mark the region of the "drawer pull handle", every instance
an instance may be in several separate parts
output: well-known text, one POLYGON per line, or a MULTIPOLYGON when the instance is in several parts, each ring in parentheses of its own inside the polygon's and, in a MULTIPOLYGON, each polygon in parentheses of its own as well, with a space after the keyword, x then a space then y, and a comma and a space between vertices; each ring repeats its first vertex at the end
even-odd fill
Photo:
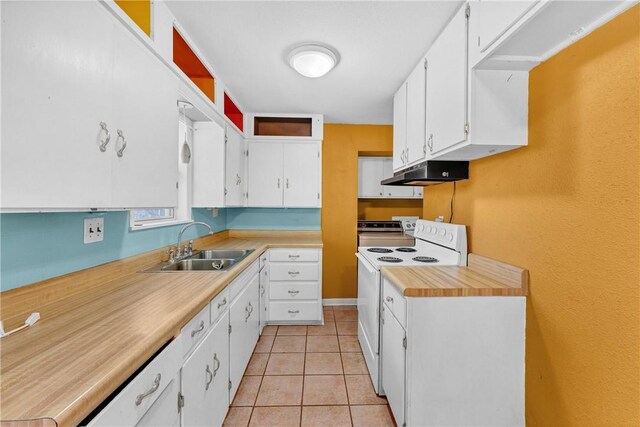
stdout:
POLYGON ((288 310, 288 313, 291 314, 299 314, 300 312, 300 310, 294 310, 296 311, 290 310, 288 310))
POLYGON ((264 296, 265 292, 265 288, 263 284, 261 287, 261 296, 264 296))
POLYGON ((298 294, 301 291, 297 290, 289 290, 288 293, 294 295, 298 294))
POLYGON ((105 135, 104 139, 102 140, 101 141, 99 148, 101 152, 105 152, 106 148, 109 143, 111 137, 109 132, 107 128, 107 124, 104 122, 100 122, 100 126, 101 128, 100 133, 104 133, 105 135))
POLYGON ((393 299, 391 296, 388 296, 385 298, 387 302, 392 303, 393 303, 394 300, 393 299))
POLYGON ((212 372, 211 371, 209 366, 207 363, 206 368, 206 372, 208 379, 205 385, 205 390, 208 390, 213 380, 215 374, 212 372))
POLYGON ((297 275, 301 273, 298 271, 289 271, 288 274, 294 276, 292 275, 297 275))
POLYGON ((253 311, 253 307, 251 303, 249 302, 247 306, 245 308, 246 315, 245 318, 245 322, 247 322, 253 311))
POLYGON ((295 255, 291 254, 287 256, 291 259, 296 259, 300 257, 300 255, 295 255))
POLYGON ((199 327, 196 329, 191 331, 191 336, 192 338, 197 334, 203 331, 205 326, 204 323, 204 321, 201 321, 199 327))
POLYGON ((119 140, 123 141, 122 142, 121 146, 117 150, 117 156, 119 157, 123 157, 124 150, 126 149, 127 145, 127 143, 122 130, 118 129, 117 132, 116 147, 119 140))
POLYGON ((227 300, 225 296, 222 301, 217 304, 217 308, 219 309, 223 306, 227 304, 227 300))
POLYGON ((217 353, 214 353, 214 369, 213 374, 214 378, 217 374, 217 370, 218 371, 221 365, 221 363, 217 357, 217 353))
POLYGON ((161 374, 159 373, 158 373, 155 378, 153 384, 150 389, 137 396, 135 402, 136 406, 139 406, 142 402, 144 398, 152 394, 156 391, 157 391, 160 385, 161 378, 161 374))

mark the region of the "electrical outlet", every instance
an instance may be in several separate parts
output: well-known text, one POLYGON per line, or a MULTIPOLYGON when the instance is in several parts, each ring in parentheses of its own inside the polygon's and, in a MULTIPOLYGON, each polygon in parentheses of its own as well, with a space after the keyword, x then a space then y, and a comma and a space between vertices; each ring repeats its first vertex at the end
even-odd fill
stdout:
POLYGON ((84 244, 99 242, 104 240, 104 217, 90 217, 84 219, 84 244))
POLYGON ((211 210, 213 218, 217 218, 219 214, 218 208, 212 208, 211 210))

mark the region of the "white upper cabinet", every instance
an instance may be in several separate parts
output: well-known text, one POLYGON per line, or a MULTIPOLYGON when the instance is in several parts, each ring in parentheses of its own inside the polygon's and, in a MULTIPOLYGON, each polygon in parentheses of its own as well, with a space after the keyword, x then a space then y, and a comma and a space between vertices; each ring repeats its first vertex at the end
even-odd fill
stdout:
POLYGON ((192 155, 193 167, 193 207, 224 207, 225 170, 225 128, 212 121, 200 121, 194 123, 193 151, 192 155))
POLYGON ((393 102, 393 170, 396 171, 404 168, 407 162, 405 155, 406 150, 407 126, 407 84, 405 81, 394 95, 393 102))
POLYGON ((427 93, 426 116, 427 142, 428 151, 431 156, 466 139, 467 111, 467 19, 464 6, 456 14, 432 46, 427 55, 427 93))
POLYGON ((321 152, 319 143, 289 143, 283 145, 284 151, 284 206, 289 207, 320 207, 321 182, 320 178, 321 152))
POLYGON ((247 205, 251 207, 270 207, 315 208, 321 206, 321 143, 316 141, 302 142, 284 142, 257 140, 249 140, 248 145, 248 184, 247 205))
POLYGON ((358 157, 358 198, 379 198, 384 196, 381 180, 385 178, 384 173, 384 164, 385 158, 381 157, 358 157))
POLYGON ((249 155, 248 158, 248 206, 255 207, 283 207, 283 144, 277 142, 249 141, 248 146, 249 155))
POLYGON ((477 9, 473 13, 477 13, 478 29, 476 40, 476 49, 480 52, 484 52, 495 43, 496 40, 507 31, 532 7, 540 0, 530 1, 497 1, 477 0, 477 9))
POLYGON ((174 207, 177 202, 177 164, 176 147, 177 127, 176 88, 166 68, 98 2, 62 3, 2 2, 2 62, 12 66, 3 68, 2 121, 2 208, 18 210, 159 207, 174 207))
POLYGON ((405 160, 408 165, 412 165, 420 162, 424 160, 426 156, 425 117, 426 100, 425 85, 425 74, 426 62, 420 61, 408 77, 407 84, 406 145, 405 160))
MULTIPOLYGON (((384 198, 414 198, 414 187, 402 185, 403 186, 392 186, 385 185, 383 188, 384 198)), ((383 177, 389 177, 392 175, 393 163, 391 158, 385 158, 383 162, 383 177)))
POLYGON ((226 179, 225 190, 225 206, 244 206, 245 196, 244 170, 245 160, 245 144, 243 136, 232 126, 226 125, 226 170, 225 175, 226 179))

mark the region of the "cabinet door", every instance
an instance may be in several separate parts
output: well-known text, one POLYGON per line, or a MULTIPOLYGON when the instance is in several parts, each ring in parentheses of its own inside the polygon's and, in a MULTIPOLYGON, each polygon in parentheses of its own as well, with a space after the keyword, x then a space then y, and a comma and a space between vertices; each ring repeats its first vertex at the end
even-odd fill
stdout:
POLYGON ((384 165, 385 158, 379 157, 359 157, 358 162, 359 166, 358 177, 358 197, 363 198, 379 198, 384 196, 383 187, 380 183, 382 179, 388 178, 392 175, 385 176, 384 165))
POLYGON ((136 425, 138 427, 176 427, 180 425, 180 413, 178 407, 177 401, 180 390, 180 373, 178 373, 171 381, 163 391, 159 398, 153 404, 136 425))
POLYGON ((282 207, 283 203, 283 190, 284 186, 283 177, 283 144, 276 142, 258 142, 250 141, 248 147, 249 154, 248 163, 248 206, 255 207, 282 207))
POLYGON ((244 206, 244 195, 245 191, 244 176, 244 140, 241 134, 231 126, 227 125, 226 128, 226 170, 225 174, 226 178, 225 191, 225 206, 244 206))
POLYGON ((229 336, 230 348, 230 379, 231 383, 230 396, 230 400, 232 401, 259 336, 259 327, 258 274, 256 274, 245 288, 241 292, 230 306, 230 318, 231 332, 229 336))
POLYGON ((318 143, 286 143, 284 146, 284 207, 320 207, 320 148, 318 143))
POLYGON ((192 156, 193 166, 193 207, 224 207, 225 166, 224 164, 225 156, 224 128, 215 122, 211 121, 204 122, 194 122, 194 132, 192 156))
POLYGON ((393 100, 393 171, 395 171, 403 168, 406 162, 405 157, 407 130, 407 83, 405 82, 395 94, 393 100))
POLYGON ((401 426, 405 424, 405 383, 406 379, 405 372, 406 367, 405 362, 406 354, 406 350, 404 346, 405 332, 401 325, 395 318, 390 310, 383 303, 382 342, 382 351, 381 355, 382 363, 382 382, 385 393, 395 419, 396 425, 401 426))
POLYGON ((229 315, 227 311, 221 318, 184 364, 182 370, 182 393, 184 397, 184 407, 182 411, 182 425, 189 426, 222 425, 229 405, 228 381, 229 375, 229 340, 228 329, 229 315))
MULTIPOLYGON (((402 186, 383 186, 383 190, 385 198, 413 198, 413 186, 402 186)), ((383 163, 384 175, 386 177, 393 175, 392 166, 392 159, 386 158, 383 163)))
POLYGON ((425 61, 420 61, 409 76, 407 82, 407 121, 406 152, 405 156, 407 164, 412 164, 423 160, 426 156, 425 119, 426 98, 425 95, 425 61))
POLYGON ((507 31, 527 12, 540 0, 530 1, 496 1, 478 0, 477 8, 474 9, 474 14, 477 9, 477 17, 472 18, 477 22, 478 37, 476 42, 480 53, 484 52, 501 36, 507 31))
POLYGON ((108 151, 113 158, 112 177, 112 207, 132 208, 177 207, 178 154, 179 150, 178 135, 177 80, 163 64, 132 34, 122 26, 116 33, 116 46, 114 62, 114 106, 115 110, 113 143, 108 151), (118 135, 118 130, 122 131, 122 136, 118 135))
POLYGON ((440 35, 427 54, 427 95, 426 118, 428 148, 429 154, 436 153, 466 140, 467 109, 467 33, 467 19, 464 6, 462 7, 440 35))
POLYGON ((86 208, 111 206, 110 173, 116 130, 113 120, 112 95, 115 20, 99 2, 1 2, 2 24, 0 28, 2 41, 2 77, 1 194, 2 208, 86 208), (112 138, 104 153, 98 147, 105 136, 101 131, 100 122, 105 123, 112 138))

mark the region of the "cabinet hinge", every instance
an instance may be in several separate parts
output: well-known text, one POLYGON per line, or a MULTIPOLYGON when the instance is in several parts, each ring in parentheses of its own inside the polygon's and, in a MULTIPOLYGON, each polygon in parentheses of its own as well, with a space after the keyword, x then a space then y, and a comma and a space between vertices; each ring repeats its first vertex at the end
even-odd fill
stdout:
POLYGON ((231 390, 232 388, 232 382, 233 381, 229 380, 228 385, 228 390, 231 390))
POLYGON ((176 189, 179 189, 179 182, 176 182, 176 189))
POLYGON ((402 343, 404 348, 407 349, 407 340, 406 335, 403 339, 402 343))
POLYGON ((178 392, 178 397, 177 402, 178 408, 178 412, 181 412, 181 410, 184 406, 184 395, 180 392, 178 392))
POLYGON ((227 194, 227 190, 225 187, 224 192, 225 197, 227 194))
POLYGON ((247 150, 245 151, 246 157, 249 157, 249 150, 247 150))
POLYGON ((229 335, 230 334, 232 333, 232 328, 231 323, 228 328, 229 335))
POLYGON ((425 58, 424 63, 424 69, 426 70, 428 66, 428 59, 425 58))
POLYGON ((319 201, 320 197, 320 195, 318 192, 317 194, 317 198, 319 201))
POLYGON ((466 123, 464 126, 464 131, 465 135, 468 135, 469 133, 469 123, 466 123))
POLYGON ((467 3, 465 11, 465 15, 467 19, 470 17, 470 7, 469 3, 467 3))
POLYGON ((318 150, 317 157, 320 158, 320 153, 318 150))

